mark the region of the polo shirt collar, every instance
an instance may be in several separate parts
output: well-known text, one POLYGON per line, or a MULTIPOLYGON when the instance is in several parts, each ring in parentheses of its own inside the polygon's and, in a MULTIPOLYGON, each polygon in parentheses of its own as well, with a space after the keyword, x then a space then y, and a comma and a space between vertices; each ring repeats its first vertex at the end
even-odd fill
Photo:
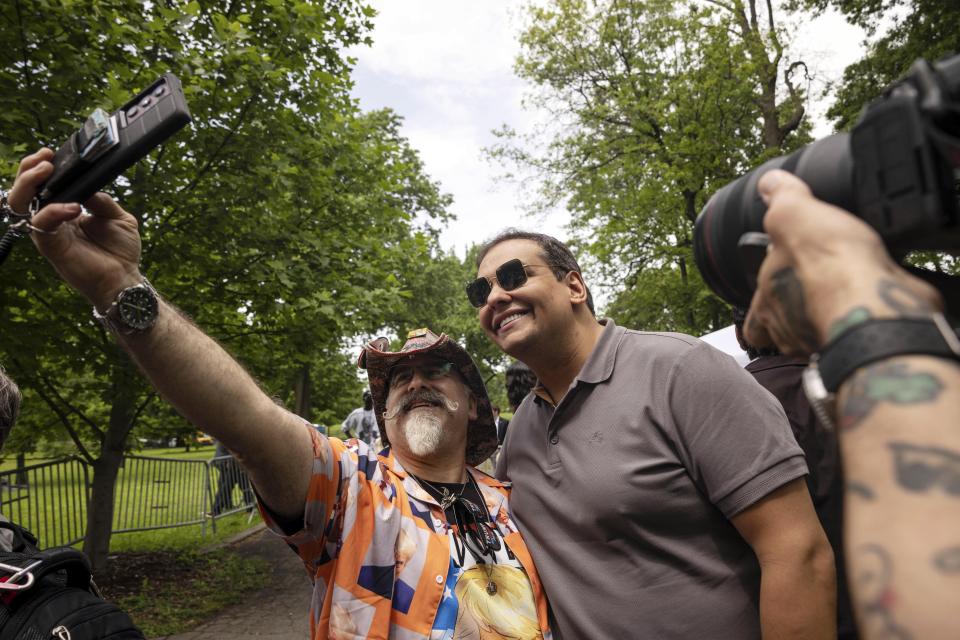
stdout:
MULTIPOLYGON (((612 374, 615 364, 616 355, 622 338, 625 333, 625 329, 616 326, 612 319, 603 319, 599 321, 604 328, 593 350, 571 386, 575 386, 577 382, 596 384, 606 381, 612 374)), ((553 401, 544 386, 538 383, 533 390, 537 399, 546 402, 553 407, 553 401)))
POLYGON ((612 374, 615 365, 616 355, 622 338, 625 333, 625 329, 616 326, 612 319, 604 319, 599 322, 604 328, 594 348, 580 372, 574 380, 591 384, 596 384, 606 381, 612 374))

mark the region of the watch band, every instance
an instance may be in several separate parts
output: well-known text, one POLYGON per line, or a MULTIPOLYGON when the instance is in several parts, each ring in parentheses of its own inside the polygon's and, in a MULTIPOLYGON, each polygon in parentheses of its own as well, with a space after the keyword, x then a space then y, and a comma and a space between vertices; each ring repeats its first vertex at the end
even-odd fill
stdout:
POLYGON ((142 332, 152 327, 155 317, 148 327, 140 328, 134 327, 125 323, 119 312, 119 306, 125 293, 137 289, 144 289, 150 292, 155 298, 158 297, 156 290, 146 278, 142 277, 141 283, 126 288, 118 292, 110 306, 102 313, 94 306, 92 309, 93 318, 109 331, 123 335, 131 335, 142 332))
POLYGON ((878 318, 854 325, 829 342, 820 352, 816 363, 825 389, 831 393, 835 393, 843 381, 859 368, 876 361, 899 355, 927 355, 960 360, 960 340, 941 313, 925 317, 878 318))

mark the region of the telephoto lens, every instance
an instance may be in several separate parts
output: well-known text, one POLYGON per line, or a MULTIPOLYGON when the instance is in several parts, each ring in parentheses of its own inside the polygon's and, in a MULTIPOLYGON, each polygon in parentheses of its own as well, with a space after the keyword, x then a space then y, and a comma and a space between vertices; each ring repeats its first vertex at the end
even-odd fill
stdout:
POLYGON ((767 209, 757 191, 757 182, 768 171, 779 168, 795 174, 808 184, 816 197, 849 210, 855 207, 852 185, 853 164, 850 152, 849 134, 836 134, 815 142, 790 154, 772 159, 718 190, 710 199, 696 221, 694 233, 694 252, 697 265, 709 287, 723 299, 736 306, 749 307, 754 289, 750 265, 745 263, 739 244, 743 234, 763 231, 763 217, 767 209))
POLYGON ((709 287, 729 304, 748 307, 752 297, 758 265, 758 232, 762 232, 766 207, 757 193, 757 182, 769 170, 779 168, 803 178, 817 198, 857 215, 878 232, 897 260, 916 250, 955 251, 960 245, 960 206, 958 200, 960 177, 960 54, 931 64, 917 59, 904 79, 889 87, 884 94, 865 108, 851 134, 841 133, 819 140, 788 155, 774 158, 718 190, 709 200, 697 220, 694 233, 695 261, 709 287))

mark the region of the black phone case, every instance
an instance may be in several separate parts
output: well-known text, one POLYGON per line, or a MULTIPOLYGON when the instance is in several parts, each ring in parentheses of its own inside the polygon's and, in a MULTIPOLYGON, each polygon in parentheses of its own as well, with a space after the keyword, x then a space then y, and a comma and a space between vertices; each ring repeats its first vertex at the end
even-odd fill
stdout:
MULTIPOLYGON (((113 181, 128 168, 191 121, 190 115, 179 79, 173 73, 166 73, 113 114, 117 117, 118 144, 85 168, 63 188, 53 192, 42 189, 40 197, 41 206, 52 202, 82 202, 113 181)), ((76 132, 58 152, 54 160, 54 172, 47 184, 53 183, 59 168, 57 160, 67 145, 75 145, 76 132)))

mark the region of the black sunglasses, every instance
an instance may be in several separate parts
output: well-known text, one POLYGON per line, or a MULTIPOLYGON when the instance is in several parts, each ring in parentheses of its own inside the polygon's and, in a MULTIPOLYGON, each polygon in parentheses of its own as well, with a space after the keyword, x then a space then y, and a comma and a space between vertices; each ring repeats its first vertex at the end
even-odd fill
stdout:
MULTIPOLYGON (((502 264, 495 272, 495 279, 504 291, 513 291, 526 283, 528 279, 526 267, 550 267, 550 265, 523 264, 520 259, 512 259, 502 264)), ((492 279, 487 277, 479 277, 466 285, 467 298, 474 307, 479 308, 484 306, 492 289, 492 279)))

